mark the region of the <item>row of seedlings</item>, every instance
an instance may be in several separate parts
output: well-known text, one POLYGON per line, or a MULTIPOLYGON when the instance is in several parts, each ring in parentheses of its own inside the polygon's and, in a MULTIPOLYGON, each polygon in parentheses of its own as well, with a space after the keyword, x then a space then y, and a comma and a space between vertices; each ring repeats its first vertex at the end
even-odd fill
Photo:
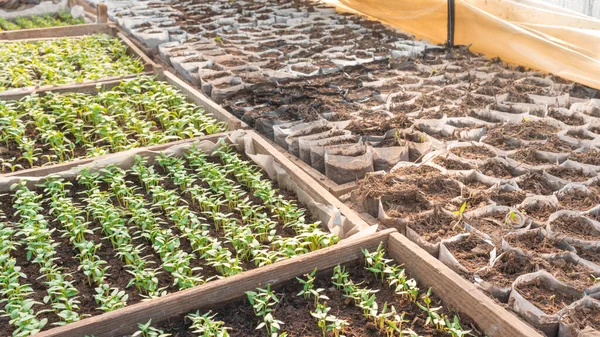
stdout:
POLYGON ((247 299, 217 305, 209 310, 197 311, 172 320, 167 324, 153 326, 151 321, 138 325, 139 329, 133 336, 216 336, 223 337, 243 334, 247 336, 295 336, 300 335, 323 336, 388 336, 448 336, 457 337, 482 335, 476 326, 466 317, 446 309, 430 289, 420 289, 415 279, 411 278, 402 267, 386 257, 386 253, 381 245, 374 251, 363 250, 364 259, 317 273, 317 268, 311 273, 287 282, 277 289, 272 289, 270 284, 246 293, 247 299))
POLYGON ((84 24, 85 20, 82 18, 74 18, 68 10, 62 10, 55 13, 47 13, 42 15, 22 16, 11 19, 0 18, 0 31, 10 31, 24 29, 42 28, 75 25, 80 24, 84 24))
POLYGON ((193 147, 180 158, 161 153, 152 160, 137 156, 134 165, 128 170, 111 165, 94 172, 84 168, 72 181, 51 175, 31 189, 25 181, 12 185, 11 192, 0 197, 2 213, 0 234, 6 239, 0 267, 9 279, 0 279, 2 301, 8 302, 2 312, 12 318, 1 326, 1 335, 28 336, 55 325, 64 325, 89 316, 111 311, 144 300, 158 297, 335 244, 339 239, 305 214, 293 196, 281 194, 256 166, 247 161, 230 146, 224 145, 210 155, 193 147))
POLYGON ((66 84, 110 77, 117 77, 141 73, 144 69, 144 64, 138 59, 128 54, 128 48, 119 38, 104 34, 95 34, 72 38, 65 38, 34 40, 8 41, 0 43, 0 64, 3 70, 0 74, 0 92, 18 88, 56 84, 66 84))
POLYGON ((124 81, 115 87, 102 89, 95 95, 74 92, 64 93, 47 92, 25 96, 20 101, 0 101, 0 139, 5 148, 0 157, 1 173, 13 172, 29 168, 65 162, 80 158, 89 158, 139 147, 149 146, 226 131, 226 125, 207 115, 204 109, 186 101, 186 97, 172 86, 149 77, 142 76, 132 80, 124 81))

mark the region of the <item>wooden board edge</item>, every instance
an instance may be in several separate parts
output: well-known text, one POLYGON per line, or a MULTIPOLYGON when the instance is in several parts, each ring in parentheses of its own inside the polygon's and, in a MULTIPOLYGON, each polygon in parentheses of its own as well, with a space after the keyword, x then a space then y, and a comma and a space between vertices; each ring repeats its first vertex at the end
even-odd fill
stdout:
MULTIPOLYGON (((0 174, 0 177, 41 177, 67 170, 72 168, 90 163, 97 160, 108 158, 122 152, 117 152, 91 158, 80 159, 58 164, 28 169, 19 171, 12 173, 0 174)), ((181 144, 199 141, 215 141, 222 137, 227 136, 230 132, 229 131, 220 133, 193 138, 176 141, 144 147, 135 149, 138 150, 160 151, 176 145, 181 144)))
POLYGON ((46 85, 38 87, 29 87, 13 89, 8 91, 0 92, 0 100, 5 101, 11 101, 18 100, 26 96, 36 93, 42 93, 50 91, 55 92, 70 92, 78 90, 78 88, 89 88, 108 83, 121 81, 135 78, 139 76, 152 76, 156 74, 153 72, 144 72, 140 73, 123 76, 110 77, 96 80, 86 81, 79 83, 73 83, 53 85, 46 85))
POLYGON ((396 232, 389 236, 387 252, 399 263, 403 263, 409 274, 420 282, 421 289, 431 287, 436 295, 451 309, 455 309, 472 319, 484 332, 487 336, 494 337, 510 336, 515 337, 544 337, 516 316, 496 303, 473 284, 459 275, 404 236, 396 232))
POLYGON ((371 226, 366 222, 356 213, 332 194, 323 186, 295 164, 282 152, 273 147, 264 136, 253 130, 244 131, 253 138, 256 150, 260 152, 272 155, 277 163, 279 163, 290 175, 290 176, 304 191, 309 193, 315 201, 328 205, 332 205, 338 208, 346 217, 350 221, 361 228, 366 228, 371 226))
POLYGON ((237 130, 243 128, 241 120, 234 116, 223 108, 223 107, 213 101, 198 90, 179 78, 168 70, 163 70, 163 74, 166 82, 176 87, 185 95, 198 105, 203 106, 206 111, 214 116, 220 121, 226 122, 229 130, 237 130))
POLYGON ((55 38, 80 36, 92 34, 101 34, 99 33, 110 34, 111 27, 105 23, 91 23, 89 24, 83 24, 67 26, 27 29, 11 31, 4 31, 0 32, 0 42, 34 41, 36 39, 42 39, 55 38))
POLYGON ((136 323, 144 323, 151 319, 154 324, 159 324, 169 318, 173 317, 241 297, 245 292, 266 284, 275 286, 312 271, 316 268, 321 270, 330 268, 340 264, 356 260, 362 256, 362 249, 374 249, 380 244, 386 245, 389 236, 395 230, 386 230, 367 237, 351 240, 344 240, 334 246, 282 261, 189 289, 170 294, 166 296, 146 302, 142 302, 117 310, 42 332, 36 336, 43 337, 79 337, 87 335, 98 337, 118 336, 131 333, 137 329, 136 323))

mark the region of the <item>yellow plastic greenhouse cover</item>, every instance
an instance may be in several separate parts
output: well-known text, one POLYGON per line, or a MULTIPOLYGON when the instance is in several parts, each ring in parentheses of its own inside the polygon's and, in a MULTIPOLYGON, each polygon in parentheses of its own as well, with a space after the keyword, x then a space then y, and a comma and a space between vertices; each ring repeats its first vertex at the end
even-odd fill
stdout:
MULTIPOLYGON (((470 45, 472 51, 483 53, 490 57, 498 56, 507 62, 541 70, 600 90, 600 20, 544 3, 537 0, 455 0, 455 44, 470 45)), ((444 43, 447 38, 447 0, 324 0, 341 10, 358 12, 379 20, 433 43, 444 43)))

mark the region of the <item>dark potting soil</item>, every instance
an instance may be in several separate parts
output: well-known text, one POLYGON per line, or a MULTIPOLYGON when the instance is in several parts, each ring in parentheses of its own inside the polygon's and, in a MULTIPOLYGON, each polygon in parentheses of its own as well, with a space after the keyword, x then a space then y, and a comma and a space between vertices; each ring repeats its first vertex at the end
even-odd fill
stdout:
POLYGON ((518 161, 529 164, 536 165, 551 164, 546 161, 545 161, 538 157, 537 153, 535 148, 528 148, 520 150, 509 156, 511 158, 518 161))
POLYGON ((524 140, 544 140, 549 138, 553 134, 559 131, 558 128, 548 124, 542 121, 525 121, 518 124, 511 123, 507 124, 497 127, 497 129, 501 131, 501 133, 507 136, 518 138, 524 140))
POLYGON ((490 264, 490 253, 493 247, 480 236, 476 234, 472 234, 463 240, 444 244, 453 255, 459 262, 460 264, 472 273, 490 264))
POLYGON ((458 147, 454 148, 449 151, 453 153, 462 158, 471 159, 483 159, 492 158, 497 155, 492 151, 486 147, 482 146, 478 146, 472 145, 474 146, 458 147))
POLYGON ((576 139, 581 140, 592 140, 595 138, 590 135, 585 133, 583 130, 579 129, 580 130, 571 130, 567 131, 567 135, 576 139))
POLYGON ((579 298, 550 289, 545 283, 538 279, 537 279, 528 284, 519 285, 515 288, 524 298, 536 306, 541 310, 550 315, 555 313, 579 298))
POLYGON ((575 238, 583 240, 600 240, 600 233, 594 230, 592 224, 587 221, 585 217, 573 216, 568 215, 564 215, 557 218, 552 221, 551 226, 552 230, 569 237, 575 238))
POLYGON ((585 164, 600 166, 600 152, 596 150, 587 150, 589 151, 581 152, 571 152, 568 159, 572 160, 585 164))
POLYGON ((509 179, 515 176, 512 172, 511 168, 501 162, 497 160, 487 160, 483 165, 479 167, 480 172, 487 176, 504 179, 509 179))
POLYGON ((449 170, 468 170, 472 169, 471 165, 469 165, 469 164, 445 157, 441 156, 437 156, 433 161, 435 163, 449 170))
POLYGON ((495 189, 490 192, 490 198, 499 205, 504 206, 514 206, 519 204, 523 202, 526 197, 526 193, 523 191, 511 191, 499 189, 495 189))
POLYGON ((552 194, 553 190, 550 185, 542 174, 538 172, 530 172, 522 176, 521 176, 518 183, 519 187, 527 192, 539 195, 548 195, 552 194))
POLYGON ((543 223, 548 220, 549 216, 553 213, 560 209, 552 206, 551 204, 542 202, 536 202, 534 203, 530 203, 524 207, 523 207, 522 211, 526 211, 525 212, 527 216, 536 220, 543 223))
POLYGON ((575 126, 577 126, 585 124, 583 117, 573 114, 574 115, 570 115, 567 113, 560 113, 558 110, 550 108, 549 111, 548 115, 568 125, 575 126))
POLYGON ((579 190, 574 190, 568 193, 557 193, 557 197, 560 203, 568 209, 575 210, 585 211, 590 209, 600 204, 600 196, 592 193, 587 193, 583 191, 579 190))
POLYGON ((499 220, 488 217, 482 217, 480 218, 468 218, 463 220, 468 224, 481 232, 486 234, 490 236, 493 242, 496 247, 501 247, 501 243, 503 236, 515 230, 509 223, 502 220, 499 220))
POLYGON ((490 145, 502 150, 512 150, 517 149, 523 146, 523 142, 517 138, 510 136, 504 135, 502 129, 495 129, 489 131, 486 135, 485 139, 482 140, 483 143, 490 145))
POLYGON ((396 191, 391 195, 387 195, 382 200, 382 204, 387 215, 391 217, 400 218, 412 214, 418 213, 427 210, 431 208, 430 203, 422 192, 416 190, 413 186, 407 185, 398 185, 396 191))
POLYGON ((583 182, 588 180, 593 177, 585 174, 582 169, 570 168, 559 166, 554 166, 546 170, 547 173, 560 178, 574 182, 583 182))
POLYGON ((574 309, 570 309, 563 317, 563 319, 566 323, 575 325, 580 331, 587 327, 590 327, 600 332, 600 308, 596 306, 589 308, 587 307, 574 309))
POLYGON ((558 247, 558 242, 545 236, 538 230, 531 230, 520 233, 511 233, 504 236, 504 240, 512 247, 521 249, 525 252, 534 252, 538 254, 558 254, 565 253, 566 251, 558 247))
MULTIPOLYGON (((286 331, 291 336, 322 336, 322 332, 317 325, 317 321, 310 313, 315 311, 313 300, 296 295, 302 290, 301 284, 296 280, 291 280, 280 286, 272 288, 279 300, 279 304, 274 308, 273 317, 283 322, 282 331, 286 331)), ((447 336, 429 327, 423 327, 426 317, 418 307, 395 293, 371 273, 365 270, 363 265, 357 263, 347 264, 347 270, 355 284, 372 289, 380 289, 375 293, 379 309, 383 308, 384 300, 388 306, 393 305, 399 314, 405 312, 405 318, 408 322, 403 325, 403 329, 411 329, 420 335, 427 336, 447 336)), ((326 302, 331 309, 329 314, 345 320, 349 323, 344 332, 346 337, 384 337, 385 333, 377 328, 372 321, 364 318, 362 310, 355 305, 351 299, 345 297, 342 290, 338 290, 331 282, 332 269, 318 272, 314 287, 326 289, 323 294, 330 298, 326 302)), ((255 315, 246 297, 236 300, 209 308, 204 308, 199 312, 202 314, 211 310, 217 320, 224 321, 224 325, 231 328, 230 335, 244 337, 267 337, 266 329, 256 329, 261 320, 255 315)), ((181 316, 170 320, 160 328, 166 332, 173 333, 173 337, 191 337, 190 322, 181 316)), ((464 329, 471 329, 474 336, 481 335, 469 319, 458 314, 464 329)), ((440 301, 433 295, 432 306, 440 306, 440 301)), ((451 317, 458 313, 450 312, 443 312, 451 317)), ((267 285, 257 285, 262 288, 267 285)))
POLYGON ((454 236, 463 232, 463 227, 461 224, 457 224, 457 219, 456 219, 444 212, 439 208, 436 207, 431 213, 411 217, 408 226, 418 234, 425 240, 431 243, 436 243, 446 238, 454 236))
POLYGON ((576 247, 577 255, 586 260, 594 263, 600 266, 600 248, 593 248, 585 249, 578 247, 576 247))
POLYGON ((573 287, 581 291, 582 291, 594 285, 594 280, 592 276, 596 277, 600 277, 600 275, 596 274, 593 270, 586 267, 580 264, 574 263, 565 259, 546 260, 540 259, 536 259, 535 262, 538 266, 539 269, 544 269, 553 275, 556 279, 573 287))
POLYGON ((516 278, 522 275, 532 272, 536 270, 535 266, 528 257, 522 255, 515 251, 507 251, 496 261, 493 267, 482 270, 477 273, 482 279, 499 287, 507 288, 511 287, 516 278))

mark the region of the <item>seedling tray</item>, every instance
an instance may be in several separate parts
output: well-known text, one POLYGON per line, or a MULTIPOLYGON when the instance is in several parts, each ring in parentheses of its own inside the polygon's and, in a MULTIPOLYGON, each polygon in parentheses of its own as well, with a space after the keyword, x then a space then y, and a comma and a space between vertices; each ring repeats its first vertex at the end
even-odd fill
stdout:
MULTIPOLYGON (((317 184, 304 176, 297 174, 298 169, 287 161, 275 158, 269 154, 273 149, 262 143, 264 141, 259 136, 251 132, 246 133, 241 131, 227 135, 229 136, 220 139, 223 141, 230 142, 244 155, 248 156, 260 166, 264 168, 265 175, 275 180, 280 188, 294 192, 301 203, 307 207, 308 211, 307 215, 311 220, 308 217, 306 221, 321 220, 325 229, 337 234, 341 238, 361 236, 366 235, 375 231, 377 227, 371 227, 361 220, 352 212, 346 208, 333 208, 329 200, 335 199, 317 184), (261 146, 256 145, 261 144, 261 146)), ((148 160, 147 164, 142 164, 148 167, 156 165, 156 161, 160 161, 160 154, 146 149, 138 149, 123 153, 116 154, 102 160, 91 163, 82 167, 75 168, 65 171, 57 172, 53 169, 40 169, 36 177, 31 176, 11 177, 7 177, 0 179, 1 190, 7 191, 10 186, 20 181, 24 183, 31 191, 35 189, 35 184, 42 183, 56 178, 54 177, 60 177, 69 180, 86 172, 94 172, 101 169, 106 169, 112 172, 124 172, 121 174, 132 174, 126 173, 119 168, 111 168, 110 164, 117 164, 126 170, 134 165, 133 160, 135 155, 139 155, 148 160), (53 176, 49 179, 47 175, 53 176)), ((72 268, 74 267, 68 260, 73 259, 79 249, 68 249, 70 243, 52 235, 55 241, 61 242, 61 245, 55 251, 62 251, 61 260, 58 264, 62 265, 65 269, 77 274, 82 272, 72 268), (68 256, 70 251, 73 256, 68 256)), ((201 138, 194 143, 198 148, 200 152, 209 153, 220 147, 215 142, 216 135, 204 138, 201 138)), ((7 222, 4 227, 9 226, 9 227, 16 226, 15 228, 27 228, 21 226, 29 226, 21 221, 28 221, 21 219, 19 220, 6 209, 11 202, 7 199, 4 203, 4 213, 8 215, 8 220, 11 221, 10 226, 7 222)), ((86 277, 82 275, 74 275, 74 280, 79 280, 74 283, 81 292, 82 301, 87 302, 91 299, 89 294, 89 290, 83 290, 86 277)), ((164 151, 177 156, 181 156, 187 153, 194 153, 189 150, 191 142, 170 147, 164 151)), ((69 193, 69 198, 73 198, 71 202, 61 202, 62 205, 71 204, 77 207, 83 207, 83 205, 88 205, 85 207, 96 207, 95 202, 79 200, 78 193, 69 193)), ((38 225, 49 228, 60 224, 53 220, 55 215, 46 214, 47 225, 42 226, 42 222, 38 225)), ((37 267, 35 263, 24 266, 24 271, 32 276, 37 267)), ((110 284, 125 288, 124 284, 111 277, 110 279, 106 279, 110 284)), ((125 270, 118 271, 120 268, 113 265, 112 271, 117 274, 122 275, 116 278, 124 277, 128 280, 127 274, 121 274, 125 270)), ((202 273, 207 277, 206 281, 212 281, 208 277, 210 273, 210 268, 206 264, 202 273)), ((107 229, 105 220, 98 218, 100 223, 90 224, 90 226, 95 226, 102 223, 102 228, 107 229)), ((80 190, 84 187, 82 179, 74 185, 74 188, 80 190)), ((135 302, 140 299, 135 290, 131 295, 131 301, 135 302)), ((227 161, 226 157, 220 157, 209 156, 209 161, 212 162, 212 158, 218 158, 214 160, 227 161)), ((132 228, 136 228, 137 224, 137 219, 125 225, 132 228)), ((169 292, 176 291, 176 289, 183 289, 180 283, 175 290, 172 285, 168 286, 169 292)), ((186 203, 194 213, 199 210, 194 210, 193 202, 186 203)), ((165 281, 164 277, 170 278, 170 276, 161 276, 158 282, 162 285, 165 281)), ((242 268, 245 270, 255 268, 244 263, 242 268)), ((290 234, 283 233, 281 228, 276 231, 287 238, 290 234)), ((183 234, 190 242, 195 242, 189 234, 183 234)), ((208 192, 200 192, 202 196, 206 197, 212 194, 208 192)), ((234 275, 230 271, 225 271, 223 276, 227 276, 234 275)), ((44 192, 37 190, 37 193, 44 193, 45 197, 49 196, 48 191, 44 192)), ((174 188, 165 182, 164 188, 169 189, 174 188)), ((188 161, 188 166, 192 161, 191 157, 181 160, 188 161)), ((17 189, 22 191, 26 189, 22 184, 17 189)), ((91 313, 89 307, 81 312, 91 313)), ((129 177, 127 181, 135 181, 136 178, 129 177)), ((109 186, 111 193, 115 193, 116 190, 109 186)), ((113 249, 121 249, 123 245, 118 245, 113 249)), ((102 183, 101 189, 105 190, 107 186, 102 183)), ((181 249, 189 250, 184 244, 181 249)), ((44 290, 38 289, 38 294, 44 292, 44 290)), ((148 196, 152 195, 156 192, 148 192, 148 196)), ((133 242, 138 244, 137 239, 133 238, 133 242)), ((137 207, 128 209, 133 212, 137 207)), ((211 234, 211 236, 218 237, 218 234, 211 234)), ((91 191, 89 184, 86 190, 91 191)), ((149 260, 157 259, 156 255, 149 260)), ((160 170, 158 166, 154 166, 156 170, 160 170)), ((264 199, 265 205, 270 203, 264 199)), ((316 233, 313 228, 309 232, 316 233)), ((155 252, 157 248, 156 244, 153 248, 155 252)), ((219 273, 223 273, 218 269, 214 269, 219 273)), ((332 244, 332 241, 328 241, 327 245, 332 244)), ((101 200, 95 197, 91 200, 101 200)), ((99 254, 106 258, 99 250, 99 254)), ((227 212, 227 209, 222 209, 223 212, 227 212)), ((36 287, 39 287, 39 283, 36 282, 36 287)), ((196 153, 193 158, 198 158, 196 153)), ((138 183, 141 183, 141 175, 138 183)), ((39 209, 38 212, 46 212, 39 209)), ((241 182, 244 187, 246 183, 241 182)), ((293 214, 286 211, 286 214, 293 214)), ((26 279, 21 282, 28 282, 26 279)), ((165 231, 163 235, 168 235, 165 231)), ((238 247, 235 249, 239 253, 238 247)), ((171 283, 167 279, 166 283, 171 283)), ((215 230, 219 231, 218 226, 215 230)), ((149 202, 150 198, 145 201, 149 202)), ((256 196, 251 197, 256 199, 256 196)), ((181 206, 176 206, 180 209, 181 206)), ((95 241, 97 239, 90 239, 95 241)), ((132 187, 134 186, 127 183, 132 187)), ((277 250, 281 253, 284 252, 277 250)), ((315 246, 315 249, 319 246, 315 246)), ((163 260, 162 256, 160 259, 163 260)))
MULTIPOLYGON (((228 130, 234 130, 243 128, 243 123, 198 91, 168 71, 164 71, 158 66, 158 73, 156 76, 156 80, 164 82, 172 86, 180 92, 185 97, 187 101, 203 108, 205 115, 213 117, 218 122, 225 123, 228 130)), ((51 93, 81 93, 91 95, 96 95, 99 91, 103 91, 117 86, 123 81, 134 80, 132 79, 118 79, 97 83, 92 83, 67 85, 49 88, 47 87, 37 89, 33 89, 31 93, 0 93, 0 100, 13 101, 19 100, 33 93, 40 95, 51 93)), ((80 159, 55 165, 57 170, 63 170, 75 166, 90 162, 101 157, 80 159)), ((18 174, 36 174, 34 169, 28 169, 6 174, 8 176, 18 174)), ((160 150, 170 145, 161 144, 150 148, 154 150, 160 150)))
POLYGON ((362 257, 362 249, 375 250, 381 243, 394 262, 402 263, 409 275, 417 280, 420 290, 432 286, 433 293, 440 297, 446 307, 461 313, 461 317, 469 317, 487 336, 518 336, 537 337, 541 335, 484 295, 472 285, 462 279, 443 264, 429 256, 420 248, 392 229, 388 229, 360 239, 342 242, 335 246, 281 262, 174 294, 148 302, 141 303, 122 309, 41 333, 40 337, 59 336, 74 336, 93 335, 98 337, 130 334, 137 329, 137 322, 145 323, 152 319, 152 326, 159 326, 164 321, 198 310, 205 312, 212 309, 217 305, 242 298, 246 291, 251 291, 269 284, 274 287, 313 271, 314 269, 323 270, 342 264, 355 262, 362 257))
MULTIPOLYGON (((139 75, 149 75, 153 73, 155 63, 147 56, 113 25, 102 23, 98 24, 82 25, 78 25, 70 27, 62 27, 43 29, 36 29, 24 31, 18 31, 16 35, 11 32, 0 32, 0 43, 28 42, 65 37, 69 37, 75 39, 83 36, 97 34, 106 34, 119 39, 127 48, 127 54, 140 60, 143 64, 144 68, 142 73, 94 80, 88 80, 73 84, 94 84, 115 80, 135 77, 139 75)), ((72 84, 60 84, 56 85, 45 85, 37 87, 31 86, 32 87, 15 88, 0 92, 0 99, 4 99, 4 95, 25 94, 40 90, 44 90, 50 88, 58 88, 66 86, 71 86, 72 84)))

